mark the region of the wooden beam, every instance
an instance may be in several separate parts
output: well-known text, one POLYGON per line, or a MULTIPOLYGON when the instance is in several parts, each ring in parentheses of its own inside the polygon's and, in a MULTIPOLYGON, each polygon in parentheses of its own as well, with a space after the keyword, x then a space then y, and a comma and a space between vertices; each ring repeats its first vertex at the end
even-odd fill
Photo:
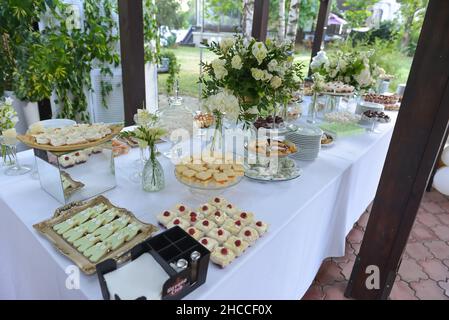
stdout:
MULTIPOLYGON (((316 27, 314 37, 312 48, 311 59, 321 50, 322 43, 327 29, 327 24, 330 10, 332 2, 332 0, 320 0, 320 5, 316 27)), ((311 76, 311 70, 309 66, 308 76, 311 76)))
POLYGON ((267 36, 268 21, 269 9, 269 0, 254 0, 254 10, 252 30, 252 36, 259 41, 265 41, 267 36))
POLYGON ((120 36, 121 61, 122 71, 122 82, 124 102, 125 118, 125 125, 132 125, 134 122, 133 117, 137 110, 145 104, 145 82, 144 59, 143 13, 143 5, 142 0, 118 0, 120 36))
POLYGON ((448 128, 449 106, 449 1, 430 0, 401 106, 380 181, 363 241, 347 287, 345 295, 358 299, 386 299, 390 294, 405 247, 433 166, 448 128), (375 266, 379 269, 380 288, 368 289, 365 282, 368 278, 367 270, 368 266, 375 266))

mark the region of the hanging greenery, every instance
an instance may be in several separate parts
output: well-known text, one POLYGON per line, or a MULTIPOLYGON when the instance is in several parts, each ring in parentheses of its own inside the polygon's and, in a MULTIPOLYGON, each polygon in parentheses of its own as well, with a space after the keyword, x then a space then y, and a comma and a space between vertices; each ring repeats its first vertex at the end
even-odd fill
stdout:
POLYGON ((154 3, 154 0, 145 0, 144 3, 144 37, 145 63, 149 63, 158 64, 160 61, 160 42, 158 26, 156 18, 157 12, 157 7, 154 3))
POLYGON ((173 93, 173 89, 174 87, 175 81, 180 71, 180 65, 177 61, 176 55, 173 52, 169 51, 162 51, 160 55, 161 59, 166 57, 169 61, 168 68, 168 77, 166 81, 166 87, 167 95, 169 95, 173 93))

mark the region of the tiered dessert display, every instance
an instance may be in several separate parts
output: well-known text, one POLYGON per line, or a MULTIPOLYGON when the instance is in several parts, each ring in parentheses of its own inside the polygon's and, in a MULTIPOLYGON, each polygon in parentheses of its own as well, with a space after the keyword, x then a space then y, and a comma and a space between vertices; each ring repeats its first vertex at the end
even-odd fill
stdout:
POLYGON ((386 111, 398 111, 400 107, 399 96, 395 95, 375 94, 367 94, 363 96, 364 101, 371 102, 383 105, 386 111))
POLYGON ((390 117, 383 112, 374 111, 368 110, 369 111, 365 111, 362 115, 362 120, 369 122, 371 125, 369 129, 367 129, 371 132, 378 133, 378 131, 376 131, 378 124, 385 124, 390 122, 391 121, 390 117))
POLYGON ((134 246, 147 238, 158 229, 154 225, 142 223, 130 212, 125 209, 114 206, 103 195, 85 202, 73 203, 56 211, 52 218, 34 225, 36 229, 48 238, 60 252, 76 263, 81 270, 87 274, 94 274, 96 264, 107 259, 119 257, 134 246))
POLYGON ((185 230, 189 235, 196 239, 206 248, 212 253, 210 258, 212 262, 222 267, 226 267, 236 258, 240 256, 262 236, 268 229, 268 224, 257 219, 253 213, 241 210, 236 206, 225 199, 221 197, 214 197, 207 203, 203 204, 198 208, 193 210, 184 204, 177 204, 173 209, 167 210, 156 216, 161 225, 167 228, 178 226, 185 230))

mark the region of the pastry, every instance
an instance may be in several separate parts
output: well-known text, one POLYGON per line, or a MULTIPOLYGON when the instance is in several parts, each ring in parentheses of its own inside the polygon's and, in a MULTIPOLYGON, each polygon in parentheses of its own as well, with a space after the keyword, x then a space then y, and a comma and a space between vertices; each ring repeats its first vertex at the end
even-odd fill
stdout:
POLYGON ((216 211, 212 213, 209 217, 209 219, 210 219, 214 222, 219 226, 220 226, 224 223, 227 218, 226 214, 220 211, 221 210, 216 210, 216 211))
POLYGON ((185 214, 185 213, 190 211, 189 207, 186 206, 182 204, 177 204, 175 207, 175 212, 179 215, 185 214))
POLYGON ((101 240, 99 238, 92 235, 93 234, 88 234, 81 238, 75 241, 74 241, 73 245, 79 250, 77 251, 83 252, 85 251, 101 240))
POLYGON ((176 226, 179 226, 184 229, 188 227, 189 225, 189 223, 185 220, 181 218, 176 217, 171 221, 168 223, 166 227, 169 228, 176 226))
POLYGON ((197 172, 193 170, 189 169, 186 170, 182 172, 183 177, 188 178, 193 178, 196 174, 197 172))
POLYGON ((208 170, 204 171, 202 171, 197 173, 195 176, 196 178, 202 182, 205 182, 211 179, 212 177, 212 172, 208 170))
POLYGON ((72 243, 85 235, 87 228, 85 225, 81 225, 67 231, 64 233, 63 234, 63 238, 70 243, 72 243))
POLYGON ((108 252, 109 248, 104 242, 98 242, 98 243, 84 251, 84 255, 92 262, 96 262, 98 261, 108 252))
POLYGON ((105 220, 104 222, 105 224, 110 222, 116 218, 119 214, 118 210, 114 208, 110 209, 108 209, 108 210, 101 214, 104 218, 105 220))
POLYGON ((229 202, 223 198, 219 197, 215 197, 208 203, 210 203, 214 206, 218 208, 222 208, 226 206, 230 203, 229 202))
POLYGON ((235 253, 236 257, 238 257, 243 254, 243 252, 250 246, 247 242, 240 238, 239 237, 231 236, 223 245, 224 247, 229 249, 233 251, 235 253))
POLYGON ((205 219, 199 220, 195 225, 196 228, 206 233, 210 231, 212 229, 216 227, 216 224, 212 221, 206 218, 205 219))
POLYGON ((75 164, 76 163, 74 157, 73 159, 70 155, 66 154, 66 155, 58 157, 58 161, 60 165, 64 168, 66 168, 73 167, 75 164))
POLYGON ((218 246, 218 241, 212 238, 208 237, 204 237, 200 239, 199 238, 199 243, 201 244, 207 249, 211 252, 218 246))
POLYGON ((194 227, 188 227, 186 230, 187 233, 196 240, 199 240, 202 236, 203 238, 204 233, 196 228, 194 227))
POLYGON ((185 171, 189 169, 184 165, 177 165, 175 168, 176 173, 181 174, 185 171))
POLYGON ((222 207, 222 210, 227 214, 232 217, 233 216, 238 212, 238 210, 235 206, 230 203, 229 203, 224 207, 222 207))
POLYGON ((50 143, 51 145, 56 147, 61 146, 66 144, 66 139, 65 137, 56 135, 51 135, 53 136, 49 136, 50 143))
POLYGON ((76 164, 85 163, 88 159, 88 155, 85 153, 81 151, 78 151, 71 154, 71 155, 74 159, 76 163, 76 164))
POLYGON ((240 237, 249 243, 249 245, 251 245, 259 238, 259 234, 258 233, 254 228, 250 227, 245 227, 240 231, 239 236, 240 237))
POLYGON ((94 236, 98 236, 101 241, 105 240, 107 238, 115 232, 118 228, 118 226, 111 223, 109 223, 99 228, 92 233, 94 236))
POLYGON ((45 145, 50 143, 50 140, 47 134, 39 134, 35 136, 36 141, 38 144, 42 144, 45 145))
POLYGON ((133 239, 138 233, 140 231, 141 227, 136 224, 132 223, 123 228, 119 232, 123 234, 125 238, 125 241, 129 241, 133 239))
POLYGON ((127 226, 131 218, 129 216, 125 215, 113 221, 112 220, 112 225, 113 224, 115 228, 116 226, 118 231, 119 230, 127 226))
POLYGON ((157 214, 157 219, 160 224, 164 226, 165 226, 177 216, 174 212, 166 210, 162 213, 158 215, 157 214))
POLYGON ((248 225, 252 223, 254 219, 254 214, 249 212, 241 212, 236 215, 234 215, 234 219, 239 219, 242 223, 244 226, 248 225))
POLYGON ((199 207, 197 211, 204 215, 206 217, 208 217, 211 213, 215 211, 215 208, 208 203, 205 203, 199 207))
POLYGON ((229 231, 225 230, 226 229, 219 227, 221 228, 215 228, 208 232, 207 235, 209 237, 214 239, 220 244, 224 243, 231 235, 229 231))
POLYGON ((199 220, 204 219, 204 216, 200 214, 196 214, 198 213, 191 211, 189 214, 186 218, 187 221, 189 222, 190 226, 194 226, 199 220))
POLYGON ((106 245, 108 245, 112 251, 113 250, 114 250, 121 246, 125 241, 126 235, 126 233, 121 230, 118 230, 120 231, 116 232, 110 236, 104 241, 106 245))
POLYGON ((81 135, 77 134, 73 134, 66 137, 66 143, 67 145, 82 144, 88 141, 81 135))
POLYGON ((101 215, 99 216, 98 216, 85 222, 83 225, 85 225, 87 229, 86 230, 87 233, 91 233, 98 229, 100 227, 105 223, 105 219, 107 219, 103 216, 101 215))
POLYGON ((255 122, 253 124, 256 129, 263 128, 267 129, 271 129, 284 126, 284 121, 282 117, 278 116, 272 117, 274 116, 270 115, 265 118, 261 117, 257 118, 255 122))
MULTIPOLYGON (((206 171, 207 169, 204 165, 200 164, 187 164, 186 166, 190 169, 194 171, 199 172, 206 171)), ((200 158, 199 161, 201 161, 200 158)))
POLYGON ((261 236, 266 232, 268 228, 268 224, 267 224, 264 222, 259 220, 252 224, 251 227, 257 230, 259 235, 260 236, 261 236))
POLYGON ((229 179, 227 175, 223 173, 214 173, 213 176, 216 182, 220 184, 225 184, 229 179))
POLYGON ((243 226, 243 224, 241 220, 236 220, 228 218, 223 224, 222 227, 231 233, 231 234, 236 235, 239 233, 243 226))
POLYGON ((235 258, 235 255, 232 250, 229 249, 224 247, 218 246, 220 247, 215 248, 213 252, 211 253, 210 260, 214 263, 220 265, 221 267, 225 267, 231 263, 235 258))
POLYGON ((73 219, 70 218, 60 223, 53 226, 53 228, 57 233, 61 235, 70 229, 76 226, 78 226, 77 225, 73 219))

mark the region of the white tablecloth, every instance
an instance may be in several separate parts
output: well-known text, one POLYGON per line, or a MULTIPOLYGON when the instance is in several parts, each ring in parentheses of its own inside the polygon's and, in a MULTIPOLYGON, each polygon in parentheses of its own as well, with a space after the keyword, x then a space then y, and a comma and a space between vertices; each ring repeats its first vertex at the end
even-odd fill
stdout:
MULTIPOLYGON (((392 132, 394 122, 380 127, 381 134, 366 133, 358 136, 338 139, 333 147, 321 151, 318 159, 313 162, 299 162, 303 170, 302 177, 292 181, 275 183, 260 183, 245 179, 237 186, 224 191, 222 195, 243 209, 255 212, 257 216, 270 224, 270 231, 225 270, 210 264, 207 283, 188 296, 189 299, 298 299, 305 293, 313 280, 324 258, 344 255, 345 237, 359 217, 373 199, 376 191, 392 132)), ((60 204, 40 188, 38 181, 30 179, 29 175, 18 177, 6 177, 0 172, 0 298, 51 299, 102 299, 97 277, 81 275, 80 289, 67 290, 65 269, 73 263, 54 249, 50 243, 33 229, 32 225, 50 217, 60 204)), ((137 150, 116 159, 117 187, 105 194, 115 205, 129 209, 145 222, 157 223, 154 215, 181 202, 197 207, 201 201, 174 178, 173 167, 166 158, 161 157, 166 173, 166 189, 157 193, 144 193, 139 185, 131 182, 128 178, 134 169, 132 163, 139 156, 137 150)), ((31 150, 19 154, 23 162, 31 164, 33 160, 31 150)), ((161 145, 161 151, 168 146, 161 145)))

